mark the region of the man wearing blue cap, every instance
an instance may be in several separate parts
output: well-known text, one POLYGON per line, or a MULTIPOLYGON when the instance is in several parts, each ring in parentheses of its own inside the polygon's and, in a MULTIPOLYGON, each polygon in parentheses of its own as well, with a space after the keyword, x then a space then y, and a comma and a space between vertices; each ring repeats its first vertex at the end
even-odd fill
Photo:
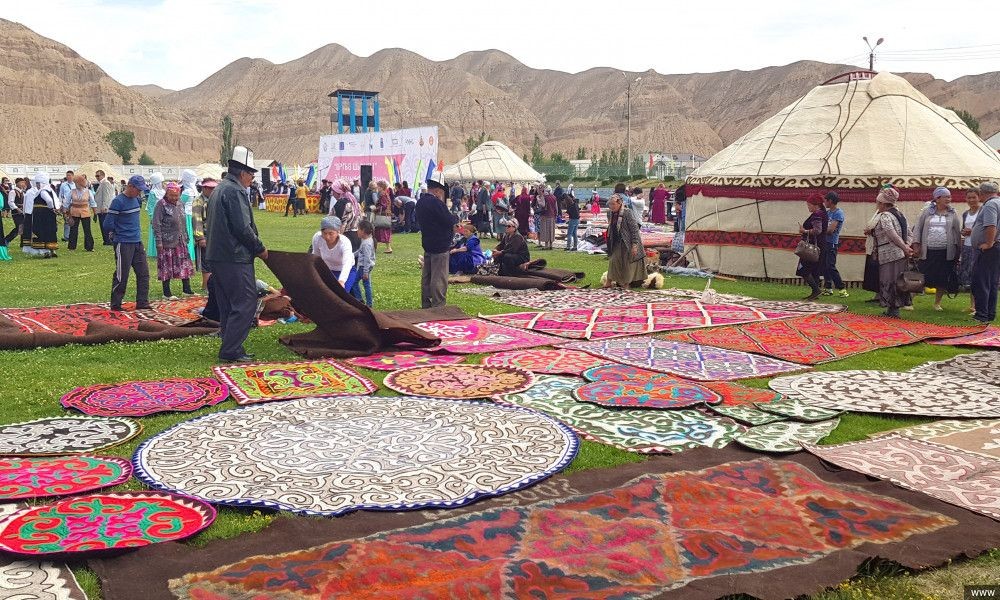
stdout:
POLYGON ((142 175, 134 175, 128 181, 123 191, 113 199, 101 228, 113 243, 116 261, 112 284, 111 301, 111 310, 120 311, 127 287, 130 268, 134 270, 137 280, 136 309, 151 309, 148 298, 149 282, 149 273, 145 250, 141 241, 140 224, 141 196, 149 190, 142 175))

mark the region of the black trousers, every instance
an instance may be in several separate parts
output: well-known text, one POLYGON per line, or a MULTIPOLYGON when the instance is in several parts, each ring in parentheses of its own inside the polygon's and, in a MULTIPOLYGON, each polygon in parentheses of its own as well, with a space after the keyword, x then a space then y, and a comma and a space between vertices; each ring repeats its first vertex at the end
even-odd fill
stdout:
POLYGON ((94 250, 94 240, 91 228, 91 217, 79 218, 75 218, 71 226, 68 244, 68 250, 76 250, 79 235, 79 231, 82 225, 84 232, 84 242, 85 250, 90 251, 94 250))
POLYGON ((4 240, 6 244, 10 244, 11 241, 20 235, 20 229, 24 219, 23 213, 19 212, 14 212, 12 215, 13 225, 10 231, 6 233, 4 240))
POLYGON ((222 341, 219 353, 220 360, 230 360, 245 355, 244 343, 252 327, 256 314, 257 301, 256 280, 253 263, 234 263, 210 262, 212 276, 210 282, 215 281, 212 290, 217 297, 219 312, 220 334, 222 341))
POLYGON ((135 243, 115 243, 115 270, 112 281, 111 304, 112 308, 121 308, 127 288, 130 270, 135 271, 137 288, 136 299, 137 307, 145 307, 149 305, 149 272, 145 248, 141 242, 135 243))
POLYGON ((106 213, 98 213, 97 217, 100 233, 101 231, 103 245, 112 245, 112 244, 107 232, 103 229, 104 222, 106 218, 106 213))

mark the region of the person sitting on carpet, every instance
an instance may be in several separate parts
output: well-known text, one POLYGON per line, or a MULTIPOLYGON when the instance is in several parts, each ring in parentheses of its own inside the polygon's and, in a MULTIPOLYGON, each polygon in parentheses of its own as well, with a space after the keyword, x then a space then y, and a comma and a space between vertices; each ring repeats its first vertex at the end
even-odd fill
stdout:
POLYGON ((349 239, 339 233, 343 222, 335 216, 327 216, 322 219, 320 230, 313 235, 311 253, 321 258, 341 285, 349 292, 353 289, 357 276, 353 248, 349 239))
POLYGON ((499 274, 505 276, 522 276, 527 275, 525 271, 530 260, 530 253, 525 238, 518 232, 518 219, 510 218, 505 223, 505 230, 496 249, 493 254, 494 259, 499 265, 499 274))
POLYGON ((460 226, 464 234, 449 252, 449 273, 468 275, 475 274, 480 266, 486 262, 486 258, 481 248, 480 241, 476 234, 476 228, 469 221, 460 226))

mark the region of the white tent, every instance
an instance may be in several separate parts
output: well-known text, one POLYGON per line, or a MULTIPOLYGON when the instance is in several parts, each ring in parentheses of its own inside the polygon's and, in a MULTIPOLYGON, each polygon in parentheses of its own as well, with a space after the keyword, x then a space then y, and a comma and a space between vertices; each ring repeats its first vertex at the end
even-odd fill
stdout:
POLYGON ((219 181, 227 169, 216 163, 202 163, 192 169, 194 170, 198 179, 203 179, 209 177, 219 181))
POLYGON ((12 182, 14 178, 10 177, 1 167, 0 170, 0 178, 9 178, 12 182))
POLYGON ((798 227, 808 215, 804 201, 810 194, 837 191, 846 217, 837 266, 846 280, 861 280, 864 262, 864 227, 874 211, 874 199, 880 186, 890 182, 901 191, 900 208, 912 222, 937 186, 951 187, 957 210, 965 211, 963 190, 989 179, 1000 180, 1000 156, 975 135, 954 112, 935 105, 900 76, 861 72, 847 74, 817 87, 709 159, 687 179, 686 247, 697 246, 695 253, 700 265, 723 273, 767 279, 794 279, 797 260, 792 251, 798 239, 798 227))
POLYGON ((464 158, 456 163, 445 168, 443 172, 445 180, 449 183, 454 182, 470 182, 478 180, 497 182, 531 183, 543 181, 545 176, 536 171, 502 143, 495 141, 487 141, 479 146, 464 158))
POLYGON ((91 161, 81 165, 73 171, 78 175, 82 174, 86 176, 90 182, 96 181, 96 171, 100 170, 104 172, 105 176, 113 177, 117 180, 121 180, 122 176, 119 169, 115 168, 103 161, 91 161))

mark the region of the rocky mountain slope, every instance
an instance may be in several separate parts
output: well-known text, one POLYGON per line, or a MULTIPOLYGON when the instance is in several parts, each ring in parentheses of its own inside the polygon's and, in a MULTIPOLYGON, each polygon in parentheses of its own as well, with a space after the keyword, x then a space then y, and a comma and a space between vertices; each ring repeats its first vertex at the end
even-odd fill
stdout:
MULTIPOLYGON (((136 130, 138 145, 162 162, 198 162, 215 157, 222 115, 232 115, 239 140, 254 149, 256 156, 303 164, 315 159, 318 136, 331 132, 329 93, 338 87, 380 90, 383 128, 439 124, 444 161, 451 162, 465 154, 462 141, 483 131, 521 153, 527 153, 536 134, 541 138, 545 153, 559 151, 571 157, 579 146, 595 152, 625 145, 626 77, 617 69, 601 67, 574 74, 530 68, 507 54, 496 50, 469 52, 439 63, 402 49, 387 49, 362 58, 333 43, 290 62, 277 65, 261 58, 238 59, 192 88, 172 92, 154 85, 126 88, 66 47, 2 19, 0 29, 12 51, 0 55, 0 130, 16 134, 2 161, 111 159, 110 148, 99 139, 110 127, 125 126, 136 130), (477 100, 487 105, 485 124, 477 100)), ((649 72, 628 75, 643 78, 632 90, 632 151, 669 151, 711 155, 818 84, 853 67, 802 61, 751 71, 672 75, 649 72)), ((981 121, 984 134, 1000 130, 1000 73, 989 73, 946 82, 927 74, 903 74, 937 104, 966 109, 981 121)))

